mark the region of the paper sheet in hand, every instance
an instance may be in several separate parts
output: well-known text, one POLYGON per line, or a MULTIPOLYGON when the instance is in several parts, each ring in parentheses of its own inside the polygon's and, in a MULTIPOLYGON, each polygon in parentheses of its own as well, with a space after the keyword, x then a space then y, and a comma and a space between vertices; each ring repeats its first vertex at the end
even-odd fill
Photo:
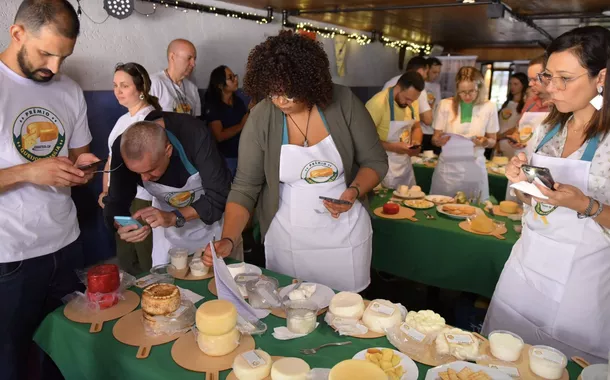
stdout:
POLYGON ((442 147, 442 154, 445 158, 450 157, 474 157, 474 143, 469 139, 461 135, 453 134, 450 133, 445 135, 447 135, 451 137, 447 143, 442 147))
POLYGON ((214 273, 218 295, 218 299, 228 300, 236 306, 238 314, 250 322, 254 322, 269 315, 271 311, 267 310, 261 310, 252 308, 243 298, 233 277, 230 273, 224 260, 217 257, 214 245, 210 243, 212 252, 214 273))
POLYGON ((538 188, 537 186, 532 183, 524 181, 513 184, 509 186, 524 193, 528 194, 540 199, 548 199, 548 197, 543 194, 542 193, 538 188))

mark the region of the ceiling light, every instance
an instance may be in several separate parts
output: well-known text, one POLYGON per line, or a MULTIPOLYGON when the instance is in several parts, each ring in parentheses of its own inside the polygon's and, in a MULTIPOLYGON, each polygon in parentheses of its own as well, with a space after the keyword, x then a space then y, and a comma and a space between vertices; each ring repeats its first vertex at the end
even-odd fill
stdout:
POLYGON ((109 15, 114 17, 118 19, 123 19, 129 17, 133 13, 134 5, 134 0, 104 0, 104 8, 109 15))

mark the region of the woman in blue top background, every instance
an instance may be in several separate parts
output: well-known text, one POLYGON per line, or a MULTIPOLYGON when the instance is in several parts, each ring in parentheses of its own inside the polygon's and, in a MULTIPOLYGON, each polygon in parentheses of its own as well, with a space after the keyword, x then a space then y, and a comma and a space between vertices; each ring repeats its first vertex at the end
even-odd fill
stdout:
POLYGON ((236 92, 239 88, 238 77, 228 66, 221 65, 211 72, 209 84, 205 96, 205 118, 210 128, 218 143, 220 152, 224 157, 233 177, 236 172, 239 141, 241 132, 245 124, 249 114, 249 110, 241 99, 237 96, 236 92))

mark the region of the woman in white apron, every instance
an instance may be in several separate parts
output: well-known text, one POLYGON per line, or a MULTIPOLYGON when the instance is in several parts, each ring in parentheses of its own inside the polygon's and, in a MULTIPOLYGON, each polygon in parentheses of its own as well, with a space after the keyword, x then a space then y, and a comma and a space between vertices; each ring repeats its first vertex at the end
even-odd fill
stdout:
MULTIPOLYGON (((385 188, 396 189, 401 185, 416 186, 416 181, 412 166, 411 157, 407 154, 401 154, 389 151, 386 151, 388 156, 388 162, 389 166, 387 175, 381 183, 385 188)), ((415 116, 415 112, 412 106, 408 106, 411 118, 410 120, 395 120, 394 99, 394 87, 389 89, 388 104, 390 112, 390 122, 388 134, 386 142, 392 143, 397 142, 411 143, 411 136, 412 129, 416 121, 415 116)))
POLYGON ((509 93, 506 101, 502 106, 499 112, 499 124, 498 143, 496 153, 510 158, 514 155, 514 149, 508 139, 517 127, 524 105, 526 92, 528 88, 528 78, 526 74, 522 73, 514 73, 509 80, 509 93))
MULTIPOLYGON (((610 168, 609 123, 602 115, 610 109, 610 101, 602 95, 609 82, 607 63, 610 57, 610 31, 599 27, 586 27, 573 30, 557 38, 547 49, 548 63, 540 78, 551 95, 554 107, 547 121, 554 127, 537 139, 530 164, 548 168, 557 184, 553 190, 540 187, 547 200, 537 199, 518 192, 518 196, 527 204, 531 204, 526 213, 522 237, 517 241, 503 271, 493 296, 483 329, 484 334, 497 329, 509 330, 520 335, 529 344, 545 344, 558 349, 569 357, 576 355, 581 356, 593 363, 607 361, 610 344, 610 225, 610 183, 607 179, 610 168), (584 68, 580 62, 585 62, 589 65, 584 68)), ((507 169, 507 176, 512 183, 525 180, 520 166, 528 162, 524 153, 512 159, 507 169)))
MULTIPOLYGON (((372 230, 369 216, 360 199, 377 185, 387 173, 387 158, 367 110, 348 88, 333 84, 326 54, 319 43, 290 31, 283 31, 256 47, 251 52, 244 84, 246 92, 258 99, 264 99, 255 106, 242 132, 237 171, 226 207, 222 238, 215 245, 218 255, 224 258, 228 255, 234 239, 240 236, 255 206, 265 246, 267 268, 292 277, 323 284, 338 290, 361 291, 369 285, 372 250, 372 230), (322 200, 320 196, 350 202, 346 206, 322 200), (283 60, 290 60, 290 65, 278 65, 283 60)), ((206 247, 204 263, 211 264, 211 250, 206 247)))
POLYGON ((469 195, 481 194, 481 200, 489 199, 489 186, 484 154, 486 148, 490 148, 495 145, 496 135, 499 129, 497 111, 494 102, 486 100, 486 92, 482 74, 475 67, 462 67, 456 77, 456 87, 457 93, 455 97, 442 100, 433 123, 435 131, 432 141, 436 146, 444 147, 432 177, 430 194, 454 196, 458 191, 462 191, 469 195), (460 135, 473 142, 470 144, 460 139, 460 135), (452 143, 451 138, 456 138, 452 143))

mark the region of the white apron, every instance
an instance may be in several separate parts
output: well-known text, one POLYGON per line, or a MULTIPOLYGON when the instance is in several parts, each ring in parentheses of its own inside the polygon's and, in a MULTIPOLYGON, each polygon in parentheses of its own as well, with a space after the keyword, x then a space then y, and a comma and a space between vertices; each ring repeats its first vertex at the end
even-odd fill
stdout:
MULTIPOLYGON (((214 237, 219 238, 222 230, 222 219, 211 225, 207 225, 199 219, 186 222, 182 228, 170 227, 166 228, 158 227, 159 233, 153 235, 153 266, 169 263, 168 249, 175 247, 186 248, 192 253, 208 244, 214 237)), ((166 130, 169 141, 178 152, 184 166, 190 175, 185 185, 181 188, 176 188, 159 184, 154 182, 144 181, 143 186, 153 197, 153 207, 166 211, 171 211, 178 208, 189 206, 205 193, 202 186, 201 178, 198 171, 188 160, 182 146, 175 136, 168 130, 166 130)))
MULTIPOLYGON (((284 142, 281 148, 280 165, 280 206, 265 237, 266 267, 270 270, 307 281, 321 283, 337 290, 360 292, 369 285, 372 253, 372 230, 370 216, 360 202, 356 201, 351 209, 345 213, 341 213, 338 219, 333 219, 318 196, 339 198, 346 189, 344 170, 340 156, 330 135, 314 146, 305 147, 289 144, 285 116, 284 118, 284 142)), ((323 112, 319 113, 326 124, 323 112)))
MULTIPOLYGON (((562 207, 554 207, 534 202, 524 217, 523 235, 516 243, 499 280, 483 328, 484 335, 496 329, 508 330, 518 334, 529 344, 545 344, 558 349, 569 357, 576 355, 581 356, 593 363, 605 362, 610 348, 610 244, 600 226, 592 218, 578 219, 576 211, 562 207)), ((588 177, 592 160, 599 142, 598 137, 589 141, 581 159, 549 157, 534 153, 531 160, 532 165, 549 168, 555 180, 560 183, 575 186, 588 195, 588 177)), ((536 152, 559 131, 558 125, 540 143, 536 152)))
MULTIPOLYGON (((481 201, 489 199, 489 193, 488 174, 486 168, 483 148, 475 147, 474 152, 470 150, 465 152, 463 156, 455 156, 447 157, 441 152, 437 165, 432 176, 430 194, 438 195, 455 196, 458 191, 463 191, 467 196, 472 195, 476 196, 479 191, 481 192, 481 201)), ((463 130, 469 130, 469 123, 462 123, 463 130)))
MULTIPOLYGON (((397 189, 401 185, 415 186, 416 182, 413 170, 410 156, 406 154, 401 154, 387 151, 389 168, 386 177, 382 180, 382 185, 387 188, 397 189)), ((413 108, 409 107, 411 111, 412 120, 395 121, 394 110, 394 104, 393 87, 389 91, 390 124, 387 138, 387 142, 405 142, 410 144, 411 138, 411 131, 412 127, 415 123, 415 116, 413 108)))
MULTIPOLYGON (((518 103, 511 100, 499 113, 499 126, 500 128, 499 133, 503 133, 517 125, 520 115, 517 111, 518 103)), ((510 146, 508 140, 504 139, 499 141, 498 145, 502 155, 511 158, 514 154, 515 149, 510 146)))

